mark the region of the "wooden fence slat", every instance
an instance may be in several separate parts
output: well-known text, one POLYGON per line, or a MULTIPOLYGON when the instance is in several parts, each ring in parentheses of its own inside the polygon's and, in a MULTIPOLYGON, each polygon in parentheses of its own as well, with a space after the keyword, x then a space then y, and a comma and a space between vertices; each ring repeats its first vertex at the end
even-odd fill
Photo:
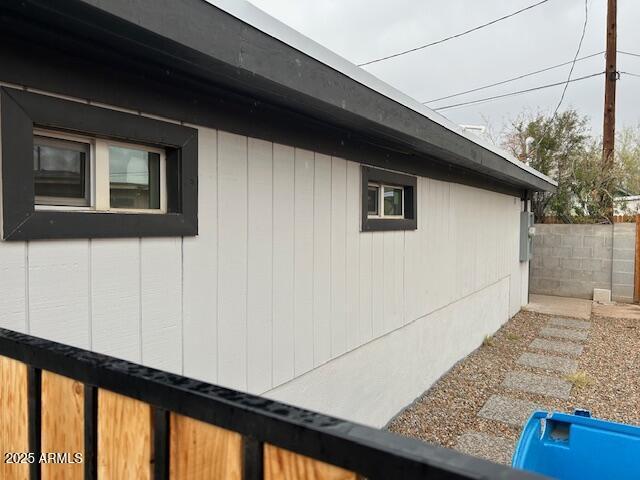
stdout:
POLYGON ((152 463, 151 432, 151 409, 149 404, 99 388, 98 397, 98 478, 107 479, 124 479, 146 480, 151 478, 152 463))
MULTIPOLYGON (((84 454, 84 387, 81 382, 43 370, 41 383, 42 399, 41 427, 41 452, 68 453, 70 462, 75 461, 74 454, 79 453, 84 454)), ((49 480, 84 479, 84 468, 82 463, 47 463, 41 464, 42 480, 49 480)))
POLYGON ((170 416, 170 479, 175 480, 200 480, 209 479, 242 480, 242 438, 240 434, 184 416, 172 412, 170 416))
POLYGON ((27 480, 29 476, 29 464, 8 464, 4 462, 5 452, 25 453, 29 451, 28 442, 28 418, 27 365, 0 355, 0 456, 0 478, 4 480, 27 480))
POLYGON ((272 445, 265 444, 264 448, 265 480, 356 480, 359 478, 356 473, 301 455, 276 447, 272 445))

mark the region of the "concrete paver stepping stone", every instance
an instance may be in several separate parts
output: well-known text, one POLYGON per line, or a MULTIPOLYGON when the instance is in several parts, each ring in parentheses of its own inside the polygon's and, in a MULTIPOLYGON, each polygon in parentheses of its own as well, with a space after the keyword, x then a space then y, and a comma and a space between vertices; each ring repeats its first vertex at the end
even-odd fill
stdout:
POLYGON ((545 327, 541 329, 540 334, 544 336, 560 338, 576 341, 582 341, 588 339, 588 332, 561 328, 545 327))
POLYGON ((581 330, 589 330, 591 326, 591 322, 580 320, 567 318, 555 317, 549 320, 549 325, 556 327, 571 328, 581 330))
POLYGON ((530 367, 539 368, 550 370, 554 370, 559 372, 568 374, 576 372, 578 364, 577 361, 569 358, 538 354, 529 352, 525 352, 517 359, 516 363, 530 367))
POLYGON ((529 347, 532 348, 556 352, 569 354, 577 356, 581 355, 583 350, 583 346, 574 343, 551 340, 538 338, 536 338, 530 343, 529 347))
POLYGON ((518 427, 522 427, 533 411, 546 408, 533 402, 511 398, 499 395, 492 395, 487 401, 477 415, 490 420, 500 421, 518 427))
POLYGON ((466 432, 458 437, 456 449, 466 454, 492 461, 497 463, 510 464, 513 451, 515 446, 515 442, 511 440, 484 433, 476 432, 466 432))
POLYGON ((528 372, 513 371, 507 373, 502 385, 507 388, 564 399, 568 399, 571 389, 571 383, 561 379, 544 375, 533 374, 528 372))

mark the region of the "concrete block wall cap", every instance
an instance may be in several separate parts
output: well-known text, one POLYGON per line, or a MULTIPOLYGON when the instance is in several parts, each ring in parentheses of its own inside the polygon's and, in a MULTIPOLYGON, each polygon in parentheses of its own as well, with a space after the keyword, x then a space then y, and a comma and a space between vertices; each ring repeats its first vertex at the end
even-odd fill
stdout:
POLYGON ((602 303, 606 304, 611 302, 611 290, 598 288, 594 288, 593 293, 593 301, 598 303, 602 303))

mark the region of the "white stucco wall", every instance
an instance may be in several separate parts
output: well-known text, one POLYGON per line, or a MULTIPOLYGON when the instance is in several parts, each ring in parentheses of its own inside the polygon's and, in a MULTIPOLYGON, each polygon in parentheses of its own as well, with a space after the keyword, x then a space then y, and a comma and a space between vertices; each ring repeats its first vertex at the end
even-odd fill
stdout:
POLYGON ((206 128, 199 128, 199 237, 0 242, 0 325, 215 383, 267 396, 380 427, 503 323, 526 302, 526 265, 518 262, 519 198, 425 178, 418 178, 418 231, 360 233, 360 167, 347 160, 206 128))
POLYGON ((507 317, 509 308, 509 278, 504 278, 481 290, 419 318, 342 356, 267 393, 270 398, 300 405, 313 410, 325 412, 376 427, 382 427, 397 413, 428 388, 445 372, 461 358, 479 346, 485 335, 498 329, 507 317))

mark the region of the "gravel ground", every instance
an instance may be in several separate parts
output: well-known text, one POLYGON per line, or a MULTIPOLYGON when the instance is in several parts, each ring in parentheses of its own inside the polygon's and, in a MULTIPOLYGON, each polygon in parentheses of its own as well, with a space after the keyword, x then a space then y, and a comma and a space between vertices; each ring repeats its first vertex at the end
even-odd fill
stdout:
POLYGON ((585 372, 589 382, 586 386, 574 386, 567 401, 540 395, 505 389, 501 385, 508 371, 524 371, 564 378, 564 374, 553 370, 547 370, 515 364, 518 357, 527 351, 571 358, 576 356, 534 350, 527 348, 552 316, 521 311, 498 331, 493 338, 457 364, 432 387, 393 420, 387 428, 391 431, 451 448, 455 446, 459 436, 467 431, 479 432, 517 440, 521 428, 481 418, 476 415, 492 393, 534 402, 552 410, 570 412, 575 408, 587 408, 596 417, 640 425, 640 348, 640 321, 593 316, 591 329, 582 354, 578 360, 578 373, 585 372))

